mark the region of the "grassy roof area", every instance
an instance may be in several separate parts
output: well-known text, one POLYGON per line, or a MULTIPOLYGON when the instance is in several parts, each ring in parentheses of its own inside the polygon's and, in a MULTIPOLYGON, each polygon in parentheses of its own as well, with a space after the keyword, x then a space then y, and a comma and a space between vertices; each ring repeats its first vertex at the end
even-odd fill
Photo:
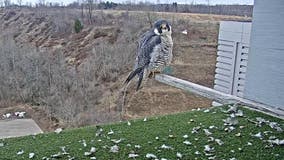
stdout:
POLYGON ((284 126, 284 120, 283 120, 241 107, 236 108, 224 106, 198 110, 185 113, 141 119, 131 121, 99 126, 91 126, 82 128, 65 130, 59 133, 49 133, 45 134, 0 140, 0 159, 29 159, 29 155, 33 159, 60 159, 96 159, 100 160, 113 159, 117 159, 121 160, 128 159, 158 159, 210 159, 253 160, 258 159, 267 160, 280 159, 284 157, 283 141, 284 135, 282 129, 284 126))

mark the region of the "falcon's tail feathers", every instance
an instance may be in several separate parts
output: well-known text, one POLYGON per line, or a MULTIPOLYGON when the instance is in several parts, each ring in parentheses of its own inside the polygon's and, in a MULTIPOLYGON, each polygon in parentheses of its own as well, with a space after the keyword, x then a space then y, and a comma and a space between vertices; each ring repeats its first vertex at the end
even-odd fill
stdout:
POLYGON ((128 77, 124 83, 127 84, 138 74, 139 74, 139 79, 138 84, 140 81, 140 85, 141 84, 140 80, 141 82, 143 78, 144 67, 140 67, 136 69, 130 73, 128 77), (142 71, 142 75, 141 73, 142 71))

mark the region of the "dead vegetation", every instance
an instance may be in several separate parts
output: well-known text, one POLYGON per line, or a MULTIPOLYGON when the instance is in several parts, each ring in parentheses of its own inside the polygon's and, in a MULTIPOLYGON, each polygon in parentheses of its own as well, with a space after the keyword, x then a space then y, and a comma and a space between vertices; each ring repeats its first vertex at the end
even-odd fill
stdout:
MULTIPOLYGON (((240 17, 199 15, 195 14, 152 13, 119 11, 94 11, 92 25, 88 24, 88 19, 80 19, 81 12, 81 10, 43 8, 39 10, 35 9, 11 10, 7 10, 0 14, 1 29, 0 52, 0 74, 5 76, 0 76, 0 107, 4 108, 23 103, 32 105, 44 111, 48 117, 54 117, 68 126, 77 126, 114 121, 120 118, 116 108, 119 101, 119 93, 123 82, 128 73, 132 68, 134 61, 137 37, 150 27, 149 19, 166 18, 173 24, 174 54, 173 75, 185 79, 204 85, 212 87, 214 74, 217 42, 218 20, 225 19, 247 19, 240 17), (78 33, 73 30, 74 22, 78 18, 84 25, 84 29, 78 33), (188 35, 180 33, 184 30, 188 30, 188 35)), ((125 117, 128 118, 184 111, 193 108, 210 106, 210 101, 155 82, 148 82, 141 91, 136 93, 130 88, 125 106, 127 112, 125 117)))

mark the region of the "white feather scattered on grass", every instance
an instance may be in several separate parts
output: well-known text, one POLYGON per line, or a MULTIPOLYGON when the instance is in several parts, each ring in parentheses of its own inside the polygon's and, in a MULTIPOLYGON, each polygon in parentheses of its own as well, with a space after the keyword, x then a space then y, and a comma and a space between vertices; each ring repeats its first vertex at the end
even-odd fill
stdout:
POLYGON ((262 135, 261 132, 256 133, 258 134, 254 134, 251 136, 262 139, 262 135))
POLYGON ((241 135, 240 131, 239 133, 235 134, 235 136, 240 137, 241 135))
POLYGON ((93 153, 90 152, 84 152, 84 156, 89 156, 93 153))
POLYGON ((282 132, 283 130, 279 125, 278 123, 274 122, 270 122, 269 125, 271 128, 275 129, 279 132, 282 132))
POLYGON ((170 146, 168 146, 164 144, 159 148, 164 149, 174 149, 170 146))
POLYGON ((261 124, 268 122, 268 121, 261 117, 256 117, 256 119, 260 125, 261 124))
POLYGON ((60 152, 59 152, 56 154, 51 155, 51 158, 61 158, 62 157, 62 153, 60 152))
POLYGON ((119 146, 115 145, 113 146, 111 146, 110 151, 110 152, 115 153, 117 153, 119 150, 119 146))
POLYGON ((214 152, 214 147, 210 147, 209 145, 205 145, 204 147, 204 151, 207 152, 214 152))
POLYGON ((66 152, 66 148, 67 147, 64 146, 60 147, 62 151, 63 156, 64 155, 67 155, 70 154, 66 152))
POLYGON ((250 142, 247 143, 248 146, 252 146, 252 143, 250 142))
POLYGON ((235 113, 234 113, 230 114, 231 119, 232 118, 235 118, 236 117, 235 113))
POLYGON ((95 147, 91 147, 90 151, 88 152, 84 152, 85 157, 86 156, 90 156, 94 153, 96 152, 96 148, 95 147))
POLYGON ((209 126, 209 129, 218 128, 216 126, 212 125, 213 126, 209 126))
POLYGON ((209 136, 213 134, 207 129, 203 129, 203 131, 204 131, 206 136, 209 136))
POLYGON ((96 148, 95 147, 91 147, 90 151, 91 153, 95 153, 96 152, 96 148))
POLYGON ((118 139, 112 139, 111 141, 116 144, 120 143, 122 140, 123 139, 116 140, 118 139))
POLYGON ((235 131, 235 127, 231 126, 229 127, 224 129, 224 131, 229 132, 233 131, 234 129, 235 131))
POLYGON ((169 135, 169 138, 174 138, 174 135, 169 135))
POLYGON ((268 140, 266 141, 272 144, 280 145, 284 145, 284 139, 282 140, 277 139, 273 140, 268 140))
POLYGON ((86 141, 83 139, 82 141, 82 145, 85 147, 87 147, 86 141))
POLYGON ((213 157, 208 157, 208 160, 215 160, 216 156, 211 156, 213 157))
POLYGON ((239 117, 243 117, 243 115, 244 115, 242 110, 238 110, 236 114, 235 115, 239 117))
POLYGON ((135 145, 134 147, 138 149, 142 148, 141 147, 140 145, 135 145))
POLYGON ((274 133, 271 131, 264 131, 263 133, 266 135, 274 133))
POLYGON ((130 153, 128 156, 128 158, 135 158, 140 156, 138 154, 130 153))
POLYGON ((195 151, 194 154, 198 155, 202 154, 198 151, 195 151))
POLYGON ((179 152, 176 153, 177 158, 181 158, 180 159, 182 158, 182 154, 179 152))
POLYGON ((198 133, 198 131, 201 127, 200 126, 196 126, 195 128, 194 126, 191 132, 192 133, 198 133))
POLYGON ((211 110, 207 109, 202 112, 207 113, 211 110))
POLYGON ((96 160, 96 157, 90 157, 90 160, 96 160))
POLYGON ((151 159, 156 159, 157 157, 157 156, 151 153, 147 153, 146 156, 146 158, 151 159))
POLYGON ((239 123, 238 120, 234 117, 228 117, 228 118, 223 120, 225 127, 227 125, 232 126, 233 125, 237 125, 239 123))
POLYGON ((159 137, 155 137, 156 140, 159 140, 159 137))
POLYGON ((189 141, 187 140, 182 142, 187 145, 191 145, 193 144, 189 141))
POLYGON ((100 136, 103 131, 103 129, 101 127, 96 133, 96 137, 99 136, 100 136))
POLYGON ((224 144, 224 142, 219 139, 215 139, 215 141, 219 146, 220 144, 220 146, 224 144))
POLYGON ((127 125, 130 126, 131 126, 131 124, 128 120, 127 125))
POLYGON ((146 116, 143 120, 145 123, 147 120, 146 116))
POLYGON ((110 135, 114 134, 114 132, 111 128, 110 131, 106 134, 110 135))
POLYGON ((186 135, 183 135, 183 138, 188 138, 190 136, 186 135))
POLYGON ((17 155, 21 155, 25 152, 22 150, 21 150, 17 152, 17 155))
POLYGON ((36 153, 29 153, 29 159, 30 159, 34 158, 35 154, 36 153))
POLYGON ((54 132, 58 134, 62 132, 64 130, 61 128, 57 128, 54 132))
POLYGON ((237 111, 237 105, 233 105, 233 106, 230 105, 228 110, 225 112, 230 113, 236 113, 237 111))
POLYGON ((208 137, 208 141, 207 139, 208 142, 213 142, 215 140, 214 137, 208 137))
POLYGON ((229 128, 230 132, 231 131, 235 129, 235 127, 231 126, 229 128))
POLYGON ((75 160, 75 157, 73 157, 69 156, 68 159, 69 160, 75 160))

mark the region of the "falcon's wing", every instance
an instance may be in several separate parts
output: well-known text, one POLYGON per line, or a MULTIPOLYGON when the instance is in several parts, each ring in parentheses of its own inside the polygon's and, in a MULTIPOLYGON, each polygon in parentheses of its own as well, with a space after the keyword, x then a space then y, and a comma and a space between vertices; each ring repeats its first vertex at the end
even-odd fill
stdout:
POLYGON ((125 82, 125 84, 128 84, 132 78, 134 78, 137 74, 139 78, 136 90, 138 90, 140 87, 143 77, 144 70, 147 65, 149 65, 151 57, 151 54, 155 46, 159 45, 161 43, 161 39, 160 36, 156 35, 153 30, 151 30, 142 35, 139 42, 137 50, 137 55, 135 64, 135 68, 129 75, 125 82))
POLYGON ((140 41, 138 45, 137 53, 137 57, 136 59, 137 63, 136 66, 139 67, 143 67, 149 64, 150 63, 151 55, 152 52, 155 46, 159 45, 161 43, 161 39, 160 36, 156 35, 153 31, 149 31, 147 32, 141 36, 140 41))

